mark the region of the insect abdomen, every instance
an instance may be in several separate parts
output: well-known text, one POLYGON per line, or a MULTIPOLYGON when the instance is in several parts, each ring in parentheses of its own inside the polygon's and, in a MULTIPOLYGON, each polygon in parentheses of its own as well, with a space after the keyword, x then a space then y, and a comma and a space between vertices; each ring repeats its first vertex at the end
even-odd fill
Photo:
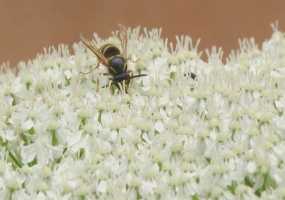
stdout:
POLYGON ((102 53, 107 59, 112 57, 115 56, 120 55, 121 51, 120 53, 120 49, 115 46, 111 44, 107 44, 103 45, 100 49, 100 50, 102 53))

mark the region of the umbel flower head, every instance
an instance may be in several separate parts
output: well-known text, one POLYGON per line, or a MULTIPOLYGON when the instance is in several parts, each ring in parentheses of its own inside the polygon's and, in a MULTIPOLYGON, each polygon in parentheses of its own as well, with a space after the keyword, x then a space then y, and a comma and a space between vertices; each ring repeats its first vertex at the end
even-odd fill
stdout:
MULTIPOLYGON (((159 30, 144 30, 141 34, 137 28, 128 30, 128 46, 129 68, 136 73, 144 73, 148 76, 132 80, 127 94, 101 87, 108 83, 108 78, 101 74, 107 69, 102 66, 88 74, 80 74, 87 71, 98 62, 96 56, 81 43, 74 43, 72 55, 66 46, 52 47, 47 49, 33 60, 18 65, 17 72, 1 72, 0 80, 0 199, 42 200, 97 199, 191 199, 195 200, 210 199, 279 199, 285 198, 285 80, 285 35, 274 27, 273 36, 258 48, 252 39, 240 41, 240 50, 233 52, 224 64, 221 59, 223 51, 214 48, 208 52, 208 61, 202 61, 196 45, 189 36, 178 37, 175 47, 162 38, 159 30)), ((118 38, 114 36, 103 40, 95 34, 93 39, 98 46, 108 43, 120 46, 118 38)))

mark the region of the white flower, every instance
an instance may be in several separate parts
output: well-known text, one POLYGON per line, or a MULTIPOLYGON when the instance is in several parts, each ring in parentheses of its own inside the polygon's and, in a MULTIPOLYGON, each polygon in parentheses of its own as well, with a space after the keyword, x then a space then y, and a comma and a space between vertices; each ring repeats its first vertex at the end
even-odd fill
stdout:
MULTIPOLYGON (((81 43, 73 45, 73 54, 69 54, 67 46, 51 47, 44 50, 44 54, 27 63, 20 63, 17 75, 10 72, 0 74, 0 166, 0 199, 92 199, 214 199, 280 199, 284 198, 285 172, 284 158, 285 148, 285 95, 284 90, 285 38, 283 33, 274 28, 272 38, 264 42, 260 50, 253 40, 240 41, 240 51, 231 54, 226 63, 222 63, 222 50, 215 48, 208 52, 208 61, 201 60, 197 45, 188 36, 178 37, 176 47, 161 38, 161 30, 144 30, 143 34, 139 34, 139 29, 128 29, 128 68, 133 74, 144 73, 148 76, 132 79, 127 94, 105 87, 111 77, 103 75, 108 69, 102 65, 89 74, 82 74, 98 63, 98 58, 81 43), (195 79, 188 75, 192 73, 196 75, 195 79)), ((120 41, 115 35, 104 40, 95 35, 94 40, 98 47, 109 42, 120 47, 120 41)))

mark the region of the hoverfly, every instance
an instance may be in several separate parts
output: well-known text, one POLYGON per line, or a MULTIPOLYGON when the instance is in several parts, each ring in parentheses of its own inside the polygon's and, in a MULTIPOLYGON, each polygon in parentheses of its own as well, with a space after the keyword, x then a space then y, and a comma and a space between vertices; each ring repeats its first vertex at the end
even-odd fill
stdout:
MULTIPOLYGON (((115 85, 119 90, 122 90, 125 85, 124 89, 126 93, 131 79, 137 78, 139 77, 146 76, 146 74, 139 74, 133 75, 132 71, 128 70, 127 61, 128 60, 127 55, 127 33, 125 30, 124 32, 120 32, 119 37, 122 47, 122 53, 121 51, 118 47, 112 44, 106 44, 102 46, 99 48, 93 43, 95 42, 92 43, 86 39, 82 36, 80 36, 81 40, 86 47, 93 52, 98 59, 99 60, 97 64, 94 69, 98 67, 99 67, 100 63, 107 67, 108 73, 104 73, 104 75, 108 75, 111 76, 110 80, 111 85, 115 85)), ((92 71, 86 73, 89 73, 94 70, 90 70, 92 71)))

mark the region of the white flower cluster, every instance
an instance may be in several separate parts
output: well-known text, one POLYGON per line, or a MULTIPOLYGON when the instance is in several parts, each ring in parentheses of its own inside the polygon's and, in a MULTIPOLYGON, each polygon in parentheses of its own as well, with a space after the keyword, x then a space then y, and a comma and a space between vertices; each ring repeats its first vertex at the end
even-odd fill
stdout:
MULTIPOLYGON (((75 44, 71 54, 66 46, 61 46, 57 49, 50 48, 33 60, 19 64, 17 73, 3 72, 0 76, 0 199, 9 200, 66 200, 113 199, 119 200, 132 199, 190 199, 194 200, 211 199, 285 199, 285 35, 275 29, 272 37, 259 48, 250 40, 241 41, 241 49, 231 54, 225 65, 221 59, 222 51, 214 49, 208 53, 208 61, 202 61, 196 46, 189 37, 178 37, 175 48, 160 36, 160 30, 145 31, 141 35, 138 29, 128 29, 128 53, 131 58, 128 67, 136 73, 145 73, 149 75, 132 80, 127 94, 101 87, 109 80, 100 73, 106 69, 102 66, 87 75, 80 74, 91 69, 97 62, 97 58, 80 43, 75 44)), ((99 46, 107 42, 119 45, 119 41, 116 36, 103 40, 95 35, 94 38, 99 46)))

